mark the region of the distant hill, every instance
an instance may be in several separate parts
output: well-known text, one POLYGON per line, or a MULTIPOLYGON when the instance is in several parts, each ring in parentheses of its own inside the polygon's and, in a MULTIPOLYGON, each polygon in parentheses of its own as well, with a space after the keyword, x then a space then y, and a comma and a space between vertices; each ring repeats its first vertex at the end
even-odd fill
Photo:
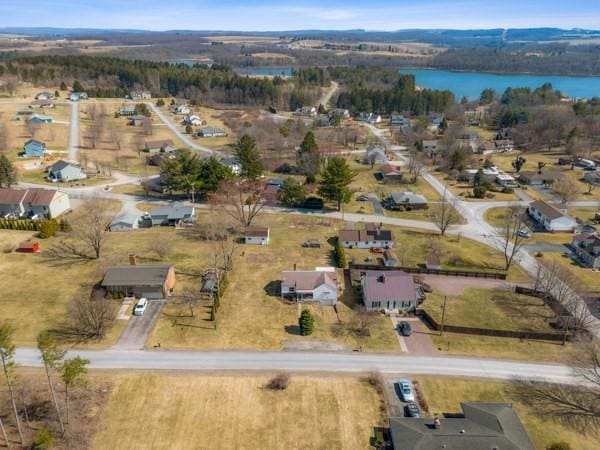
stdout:
POLYGON ((524 42, 529 43, 545 41, 562 41, 575 40, 582 41, 600 38, 600 30, 578 29, 540 28, 518 29, 482 29, 464 30, 442 29, 411 29, 386 32, 382 31, 369 31, 360 29, 350 30, 289 30, 262 32, 261 31, 243 32, 232 30, 175 30, 161 31, 122 29, 116 29, 29 27, 5 27, 0 29, 0 34, 13 34, 37 37, 68 37, 92 35, 97 36, 106 36, 118 34, 183 34, 212 36, 227 35, 251 35, 270 36, 290 38, 306 38, 330 40, 344 40, 353 41, 362 40, 392 42, 413 41, 456 47, 465 47, 482 46, 489 47, 515 44, 524 42))

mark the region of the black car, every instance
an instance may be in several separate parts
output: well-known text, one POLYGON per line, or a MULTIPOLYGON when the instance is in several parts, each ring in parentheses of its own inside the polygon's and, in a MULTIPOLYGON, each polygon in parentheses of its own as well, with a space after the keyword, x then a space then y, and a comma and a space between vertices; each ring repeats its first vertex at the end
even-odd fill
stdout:
POLYGON ((414 403, 408 403, 405 408, 406 410, 406 416, 408 417, 415 418, 419 418, 421 417, 421 413, 419 407, 414 403))
POLYGON ((412 334, 412 330, 411 326, 408 322, 404 321, 403 321, 399 323, 398 328, 400 332, 403 336, 409 336, 412 334))

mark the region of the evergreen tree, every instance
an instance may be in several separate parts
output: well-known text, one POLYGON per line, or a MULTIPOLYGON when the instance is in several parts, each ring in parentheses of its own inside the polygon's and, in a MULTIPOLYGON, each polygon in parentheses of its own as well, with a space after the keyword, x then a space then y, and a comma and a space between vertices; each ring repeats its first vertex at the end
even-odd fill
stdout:
POLYGON ((161 107, 163 107, 165 105, 165 101, 161 98, 159 98, 156 102, 156 106, 161 107))
POLYGON ((65 82, 63 80, 60 85, 60 90, 65 91, 67 90, 67 86, 65 82))
POLYGON ((16 170, 13 165, 8 158, 4 154, 0 154, 0 188, 9 188, 17 182, 17 175, 16 170))
POLYGON ((87 374, 87 367, 91 361, 77 356, 75 357, 64 361, 61 368, 61 377, 65 385, 66 420, 68 424, 70 420, 70 389, 79 384, 83 383, 85 374, 87 374))
POLYGON ((142 115, 146 117, 150 117, 151 113, 149 107, 144 103, 139 103, 135 105, 135 114, 140 115, 142 115))
POLYGON ((334 257, 338 268, 345 268, 347 263, 344 250, 339 239, 337 239, 334 248, 334 257))
POLYGON ((73 91, 77 92, 81 92, 85 90, 84 89, 81 83, 77 80, 75 80, 73 84, 73 91))
POLYGON ((284 181, 281 187, 280 194, 280 199, 283 204, 287 206, 295 207, 301 205, 305 199, 306 195, 306 190, 303 185, 298 182, 292 178, 288 176, 284 181))
POLYGON ((305 136, 300 146, 297 156, 297 165, 305 175, 315 175, 319 173, 320 167, 320 157, 319 148, 314 135, 313 131, 308 131, 305 136))
POLYGON ((255 139, 245 133, 238 141, 236 145, 236 156, 241 167, 241 175, 248 178, 253 179, 259 178, 262 174, 263 168, 259 151, 255 139))
POLYGON ((304 336, 307 336, 312 334, 314 330, 314 318, 308 309, 304 309, 301 313, 299 320, 300 333, 304 336))
POLYGON ((341 210, 341 203, 348 203, 351 198, 351 193, 349 186, 357 175, 350 167, 344 158, 334 157, 329 161, 322 174, 322 178, 319 184, 319 194, 326 199, 337 203, 338 210, 341 210))

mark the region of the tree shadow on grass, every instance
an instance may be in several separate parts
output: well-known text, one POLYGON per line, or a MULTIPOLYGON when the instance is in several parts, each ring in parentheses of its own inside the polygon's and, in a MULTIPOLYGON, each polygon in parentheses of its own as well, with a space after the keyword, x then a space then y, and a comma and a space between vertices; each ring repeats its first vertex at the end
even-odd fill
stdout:
POLYGON ((297 325, 286 325, 284 328, 287 333, 293 335, 297 336, 301 336, 301 330, 299 326, 297 325))

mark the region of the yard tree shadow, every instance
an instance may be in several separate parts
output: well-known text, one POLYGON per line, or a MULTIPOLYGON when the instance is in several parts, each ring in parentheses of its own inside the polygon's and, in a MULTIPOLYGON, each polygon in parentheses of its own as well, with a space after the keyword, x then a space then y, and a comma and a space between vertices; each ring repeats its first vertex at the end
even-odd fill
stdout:
POLYGON ((283 327, 287 333, 291 335, 300 336, 301 336, 301 330, 299 325, 287 325, 283 327))

